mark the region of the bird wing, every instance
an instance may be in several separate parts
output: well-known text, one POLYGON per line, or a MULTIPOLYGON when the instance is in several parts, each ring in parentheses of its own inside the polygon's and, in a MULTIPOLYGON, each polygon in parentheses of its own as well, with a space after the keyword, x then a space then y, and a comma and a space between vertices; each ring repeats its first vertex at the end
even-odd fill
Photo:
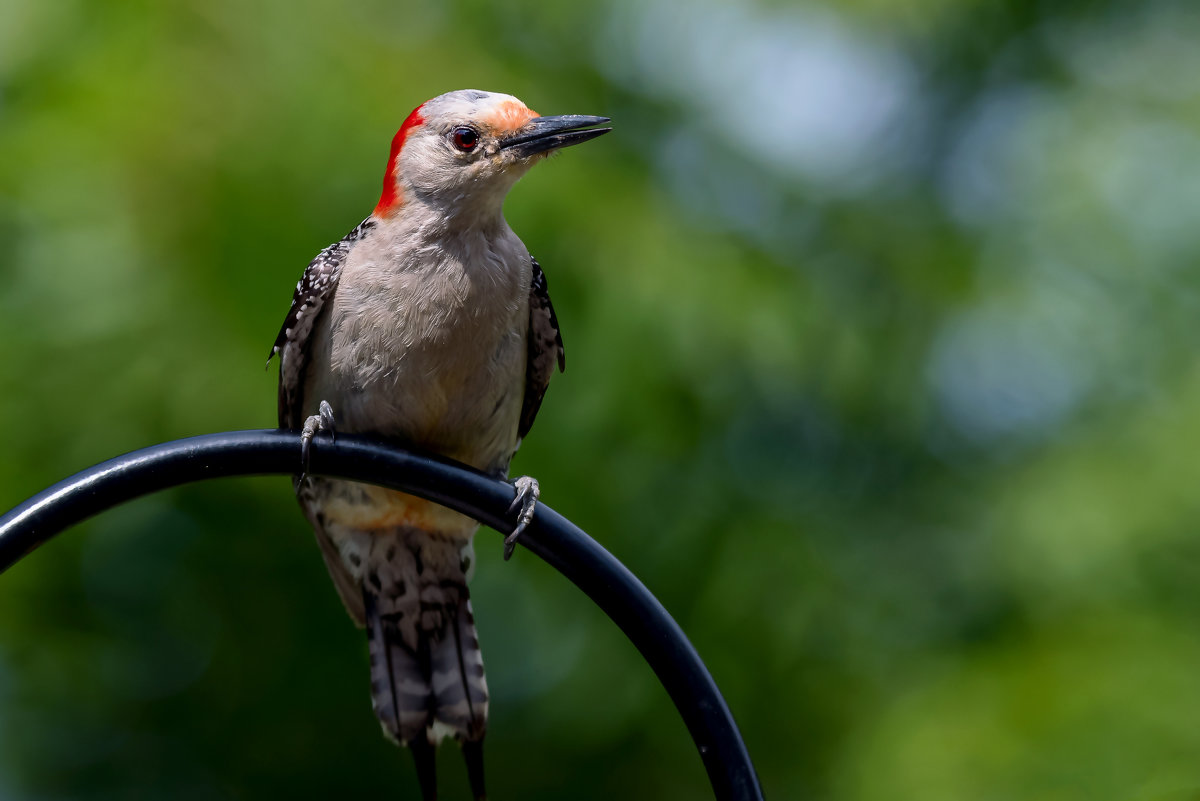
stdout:
MULTIPOLYGON (((268 362, 276 355, 280 356, 278 403, 279 427, 287 429, 298 430, 304 422, 303 389, 309 358, 311 332, 323 308, 336 289, 341 270, 353 243, 361 239, 376 223, 368 217, 342 239, 321 251, 310 263, 296 286, 291 306, 269 355, 268 362)), ((364 625, 365 618, 361 588, 342 563, 341 557, 309 501, 304 484, 298 484, 297 489, 301 505, 313 528, 325 562, 337 590, 352 619, 360 626, 364 625)))
POLYGON ((278 399, 278 413, 279 427, 287 429, 299 429, 304 421, 302 392, 309 355, 310 334, 325 304, 335 291, 342 267, 353 243, 361 239, 376 224, 372 218, 367 218, 342 239, 321 251, 309 264, 296 286, 291 306, 269 355, 268 360, 278 354, 281 360, 278 399))
POLYGON ((545 276, 536 259, 531 259, 533 273, 531 282, 529 308, 529 330, 527 340, 527 360, 525 390, 518 431, 519 437, 524 438, 532 426, 545 394, 556 363, 560 371, 565 370, 565 351, 557 319, 551 301, 545 276))

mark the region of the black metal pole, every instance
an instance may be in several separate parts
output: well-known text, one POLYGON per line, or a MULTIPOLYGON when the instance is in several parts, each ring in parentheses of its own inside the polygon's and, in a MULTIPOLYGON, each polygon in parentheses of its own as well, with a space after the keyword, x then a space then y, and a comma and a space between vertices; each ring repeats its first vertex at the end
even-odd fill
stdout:
MULTIPOLYGON (((739 730, 712 677, 681 629, 658 601, 628 569, 580 529, 547 506, 539 505, 533 521, 519 542, 562 573, 588 595, 625 633, 652 667, 684 719, 698 749, 718 801, 762 800, 762 791, 739 730)), ((160 444, 111 459, 54 485, 0 517, 0 573, 64 529, 106 509, 165 488, 209 478, 244 475, 293 474, 300 470, 300 439, 295 432, 256 430, 207 435, 160 444)), ((511 531, 516 519, 507 511, 515 492, 510 485, 448 460, 395 449, 364 439, 340 435, 334 443, 323 436, 313 444, 310 473, 374 483, 416 495, 461 512, 501 532, 511 531)))

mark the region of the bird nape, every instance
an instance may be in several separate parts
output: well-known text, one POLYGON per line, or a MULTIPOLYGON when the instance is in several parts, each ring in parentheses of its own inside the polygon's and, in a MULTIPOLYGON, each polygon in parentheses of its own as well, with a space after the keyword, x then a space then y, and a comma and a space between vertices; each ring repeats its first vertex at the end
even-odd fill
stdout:
MULTIPOLYGON (((302 275, 271 355, 280 355, 278 414, 281 428, 303 431, 305 466, 311 441, 319 431, 355 433, 443 455, 507 480, 510 458, 533 423, 556 365, 565 366, 563 342, 543 271, 502 217, 503 198, 533 164, 553 151, 606 134, 605 116, 539 116, 513 96, 463 89, 431 99, 408 115, 392 141, 382 192, 372 214, 340 240, 319 253, 302 275)), ((386 736, 411 748, 424 800, 437 798, 434 749, 447 736, 461 743, 473 795, 485 798, 482 741, 486 730, 489 696, 467 586, 473 571, 475 521, 421 499, 380 487, 310 475, 306 472, 293 480, 299 502, 313 529, 334 584, 350 616, 367 633, 373 707, 386 736)), ((515 480, 520 523, 506 540, 506 556, 533 514, 539 491, 534 478, 515 480)))

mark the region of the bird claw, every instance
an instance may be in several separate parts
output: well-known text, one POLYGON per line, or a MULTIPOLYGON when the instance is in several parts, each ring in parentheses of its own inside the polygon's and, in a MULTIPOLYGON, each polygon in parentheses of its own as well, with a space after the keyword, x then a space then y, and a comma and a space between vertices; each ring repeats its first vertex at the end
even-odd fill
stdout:
POLYGON ((309 470, 312 440, 317 433, 326 432, 330 434, 331 442, 336 440, 334 415, 331 407, 327 401, 321 400, 319 406, 318 414, 310 416, 304 422, 301 434, 301 457, 302 469, 297 486, 306 478, 309 470))
POLYGON ((504 560, 509 560, 515 548, 516 542, 533 518, 536 505, 540 496, 540 488, 536 479, 528 476, 522 476, 512 482, 516 492, 516 497, 508 509, 510 514, 519 507, 520 511, 517 523, 513 530, 504 540, 504 560))

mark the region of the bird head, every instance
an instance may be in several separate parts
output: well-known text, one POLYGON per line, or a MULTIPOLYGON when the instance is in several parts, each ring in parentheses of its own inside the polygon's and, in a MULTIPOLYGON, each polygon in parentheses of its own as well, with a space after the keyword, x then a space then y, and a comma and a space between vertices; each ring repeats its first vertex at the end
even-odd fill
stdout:
POLYGON ((393 139, 381 197, 374 213, 376 217, 387 217, 412 200, 453 211, 467 208, 499 211, 510 188, 537 161, 556 150, 596 138, 612 129, 592 127, 608 121, 606 117, 577 115, 541 116, 511 95, 471 90, 459 90, 435 97, 411 112, 393 139))

